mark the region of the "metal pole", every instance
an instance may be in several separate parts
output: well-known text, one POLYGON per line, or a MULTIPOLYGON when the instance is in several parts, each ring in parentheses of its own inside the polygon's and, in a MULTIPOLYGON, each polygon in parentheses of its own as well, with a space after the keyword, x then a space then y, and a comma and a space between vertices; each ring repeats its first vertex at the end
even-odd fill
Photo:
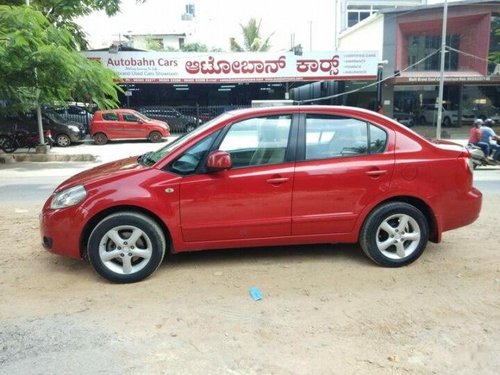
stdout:
POLYGON ((310 22, 309 20, 310 26, 310 31, 309 29, 310 35, 310 51, 312 51, 312 30, 313 32, 312 28, 313 22, 312 19, 310 22))
POLYGON ((439 91, 437 103, 438 107, 437 118, 437 132, 436 137, 438 140, 441 139, 441 128, 442 116, 443 102, 444 80, 445 54, 446 50, 446 41, 447 17, 448 5, 447 0, 445 0, 444 5, 443 15, 442 38, 441 51, 440 72, 439 91))

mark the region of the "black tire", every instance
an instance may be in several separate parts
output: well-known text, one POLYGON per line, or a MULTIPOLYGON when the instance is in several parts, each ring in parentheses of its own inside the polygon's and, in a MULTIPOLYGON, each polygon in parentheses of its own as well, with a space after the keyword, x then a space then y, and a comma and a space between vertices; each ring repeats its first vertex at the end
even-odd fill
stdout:
POLYGON ((108 141, 108 137, 103 133, 96 133, 93 137, 94 143, 97 145, 103 145, 107 143, 108 141))
POLYGON ((65 134, 61 133, 56 135, 55 140, 56 145, 60 147, 67 147, 71 145, 71 140, 69 136, 65 134))
POLYGON ((187 124, 186 127, 186 133, 188 133, 194 130, 197 127, 193 124, 187 124))
POLYGON ((6 153, 12 153, 16 151, 17 150, 17 146, 14 140, 10 138, 8 138, 4 140, 2 144, 2 150, 6 153))
POLYGON ((360 244, 366 255, 376 263, 382 266, 391 267, 398 267, 407 265, 418 259, 425 249, 428 242, 429 234, 429 226, 426 218, 420 210, 409 204, 401 202, 391 202, 376 207, 368 216, 363 225, 360 235, 360 244), (405 226, 402 220, 407 221, 405 226))
POLYGON ((446 127, 450 127, 452 125, 451 120, 449 117, 445 117, 443 121, 443 126, 446 127))
POLYGON ((142 214, 131 212, 121 212, 110 215, 97 224, 89 237, 87 249, 88 259, 97 273, 108 280, 117 283, 133 283, 143 280, 154 272, 162 262, 166 248, 166 241, 163 232, 157 223, 150 218, 142 214), (138 238, 130 240, 133 234, 138 238))
POLYGON ((161 142, 163 139, 162 135, 161 133, 157 131, 154 131, 150 133, 148 138, 150 142, 155 143, 161 142))

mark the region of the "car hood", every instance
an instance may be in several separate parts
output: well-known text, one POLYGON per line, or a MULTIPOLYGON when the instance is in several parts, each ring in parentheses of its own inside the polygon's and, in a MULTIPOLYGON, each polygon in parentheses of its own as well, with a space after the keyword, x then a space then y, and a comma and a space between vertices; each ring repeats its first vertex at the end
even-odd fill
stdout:
POLYGON ((119 176, 123 176, 135 173, 150 168, 137 163, 138 155, 104 164, 79 173, 66 180, 57 187, 55 191, 56 192, 78 185, 88 185, 99 181, 103 181, 107 179, 115 179, 119 176))

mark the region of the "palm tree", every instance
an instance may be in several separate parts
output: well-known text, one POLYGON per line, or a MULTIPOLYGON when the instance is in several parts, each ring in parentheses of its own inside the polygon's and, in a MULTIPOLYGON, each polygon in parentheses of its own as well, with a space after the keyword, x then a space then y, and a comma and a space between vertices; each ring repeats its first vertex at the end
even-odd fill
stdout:
POLYGON ((269 50, 270 46, 269 41, 273 34, 269 35, 264 41, 260 34, 260 30, 261 20, 257 23, 256 18, 251 18, 246 25, 240 24, 243 36, 244 44, 244 48, 233 38, 230 39, 230 47, 231 51, 236 52, 250 51, 253 52, 265 52, 269 50))

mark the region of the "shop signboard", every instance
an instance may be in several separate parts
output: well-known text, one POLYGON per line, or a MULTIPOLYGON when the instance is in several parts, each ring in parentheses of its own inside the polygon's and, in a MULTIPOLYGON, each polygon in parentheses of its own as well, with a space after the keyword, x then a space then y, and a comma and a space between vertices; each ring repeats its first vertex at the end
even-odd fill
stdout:
POLYGON ((104 66, 114 70, 119 76, 122 83, 223 83, 238 82, 299 81, 337 80, 365 80, 376 79, 378 56, 377 51, 349 52, 311 52, 300 55, 295 55, 291 52, 261 53, 213 53, 131 52, 88 51, 83 53, 90 59, 98 61, 104 66))

